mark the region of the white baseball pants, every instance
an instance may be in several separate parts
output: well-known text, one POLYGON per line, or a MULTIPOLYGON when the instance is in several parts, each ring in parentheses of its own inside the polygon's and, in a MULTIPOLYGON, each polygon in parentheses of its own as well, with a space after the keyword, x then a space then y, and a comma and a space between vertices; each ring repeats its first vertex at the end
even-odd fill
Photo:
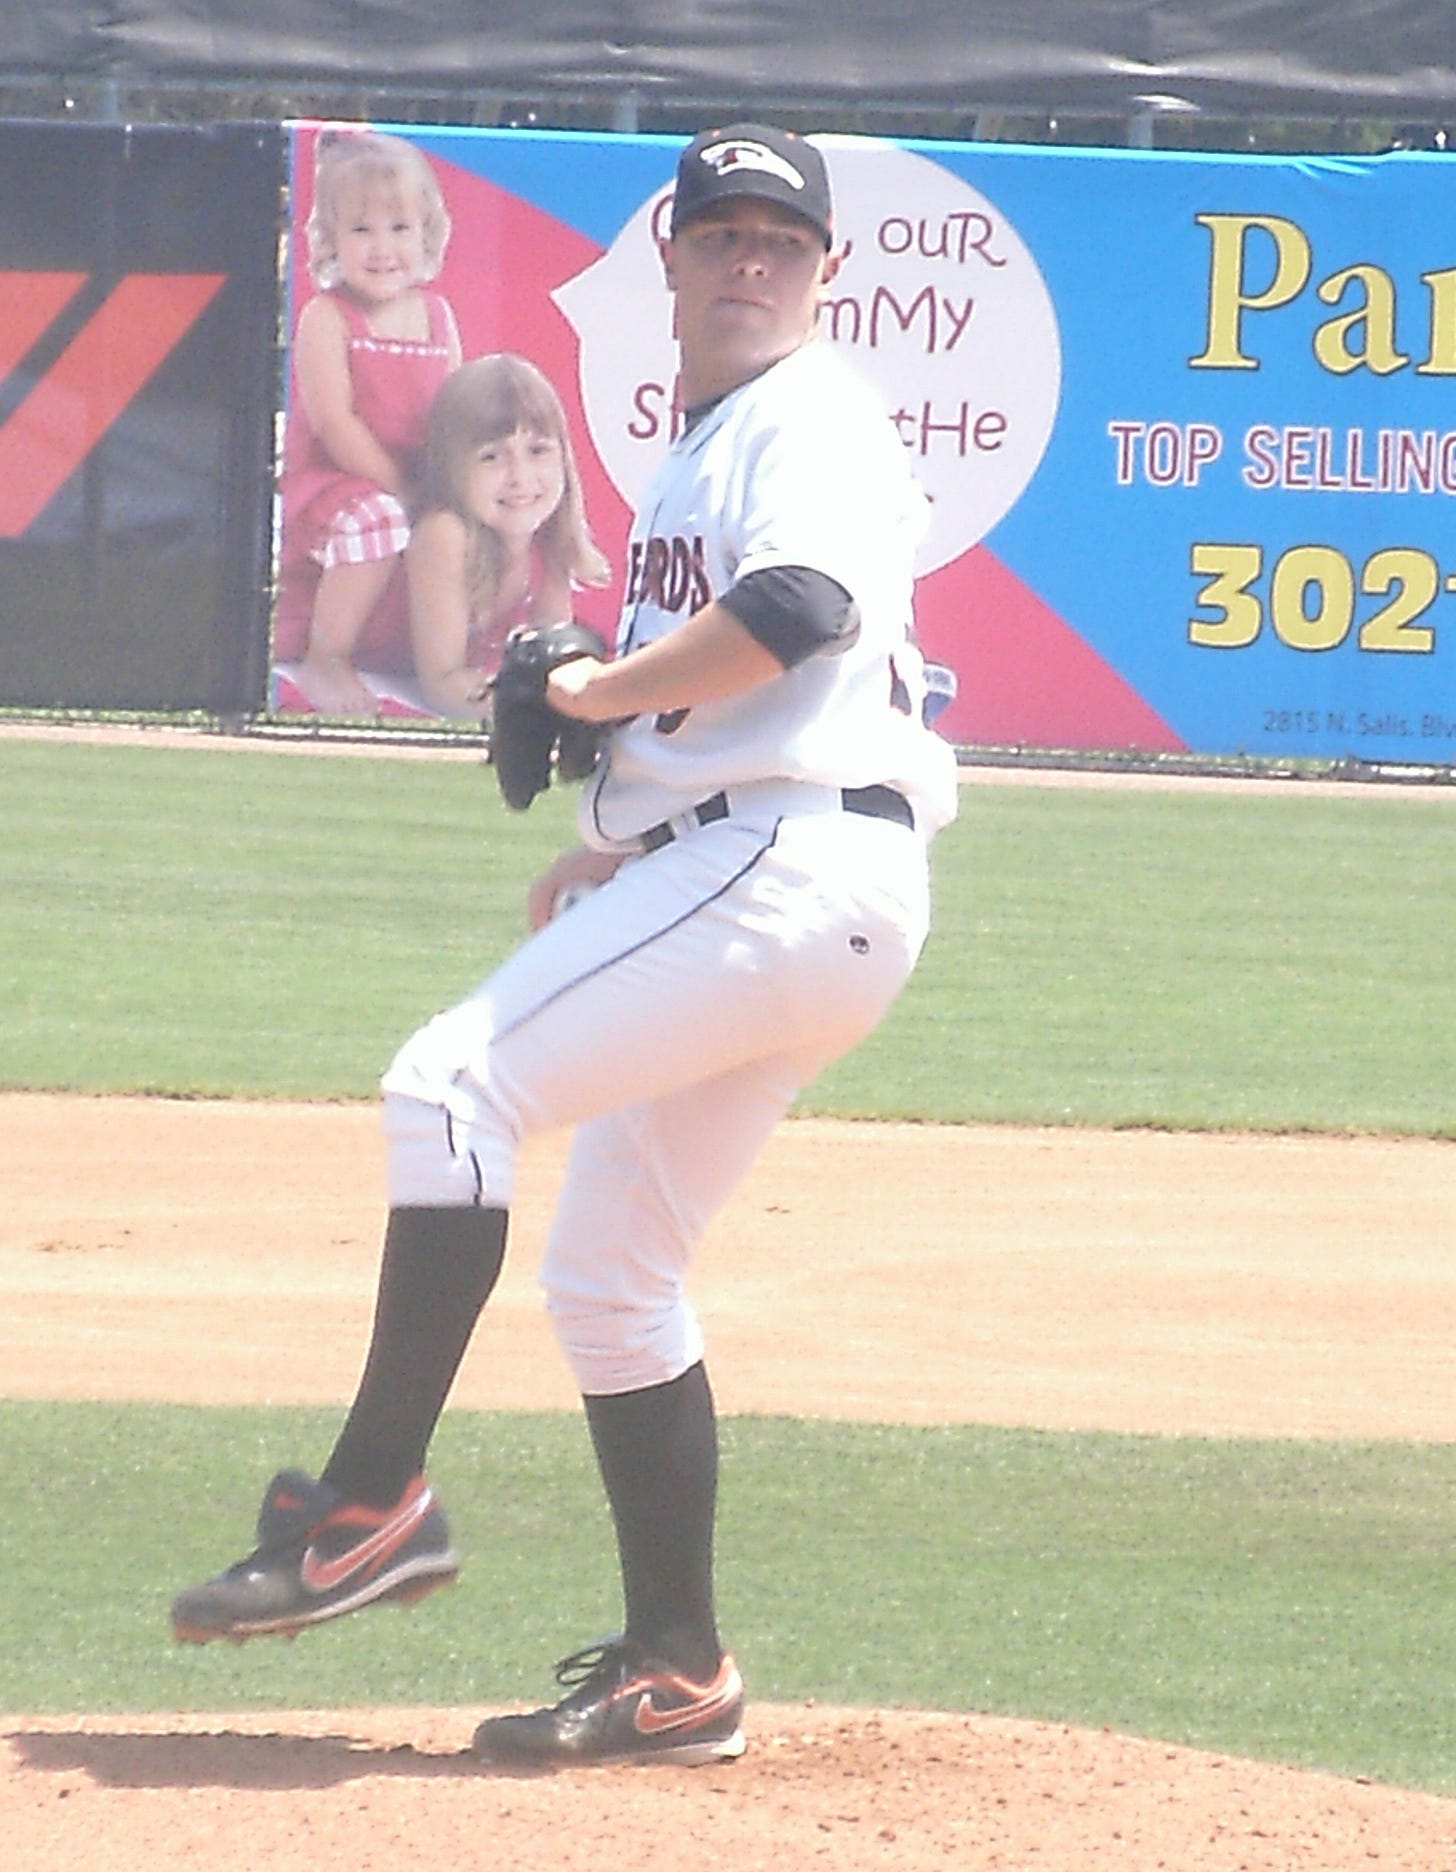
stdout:
POLYGON ((840 810, 833 804, 777 818, 761 807, 694 830, 646 857, 629 859, 614 878, 533 936, 471 996, 426 1024, 403 1047, 383 1078, 391 1205, 510 1205, 517 1143, 542 1128, 577 1126, 541 1272, 549 1313, 582 1393, 607 1396, 673 1380, 702 1356, 701 1332, 683 1287, 692 1250, 803 1084, 875 1026, 907 979, 927 934, 929 897, 925 841, 901 825, 840 810))

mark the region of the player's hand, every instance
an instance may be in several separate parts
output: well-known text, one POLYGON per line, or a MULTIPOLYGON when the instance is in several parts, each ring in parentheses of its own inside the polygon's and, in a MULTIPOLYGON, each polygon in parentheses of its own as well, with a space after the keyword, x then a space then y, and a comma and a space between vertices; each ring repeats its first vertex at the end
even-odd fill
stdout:
POLYGON ((580 657, 559 665, 548 674, 545 691, 547 702, 557 713, 574 719, 587 720, 598 719, 591 712, 588 691, 603 665, 587 657, 580 657))
POLYGON ((532 932, 538 931, 552 918, 563 893, 581 888, 593 889, 609 880, 623 861, 623 855, 596 851, 584 846, 575 846, 559 856, 529 887, 527 898, 527 921, 532 932))

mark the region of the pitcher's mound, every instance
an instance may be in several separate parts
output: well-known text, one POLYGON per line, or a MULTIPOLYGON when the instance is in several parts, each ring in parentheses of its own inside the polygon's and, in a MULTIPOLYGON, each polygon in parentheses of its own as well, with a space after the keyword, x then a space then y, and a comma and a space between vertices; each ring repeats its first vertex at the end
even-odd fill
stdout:
POLYGON ((466 1752, 478 1710, 5 1719, 0 1819, 9 1864, 33 1872, 316 1872, 335 1867, 364 1872, 602 1872, 602 1868, 721 1867, 726 1872, 1032 1872, 1437 1872, 1456 1863, 1456 1807, 1444 1799, 1114 1735, 1004 1719, 757 1705, 750 1710, 748 1755, 738 1764, 697 1770, 623 1765, 524 1777, 484 1771, 466 1752))

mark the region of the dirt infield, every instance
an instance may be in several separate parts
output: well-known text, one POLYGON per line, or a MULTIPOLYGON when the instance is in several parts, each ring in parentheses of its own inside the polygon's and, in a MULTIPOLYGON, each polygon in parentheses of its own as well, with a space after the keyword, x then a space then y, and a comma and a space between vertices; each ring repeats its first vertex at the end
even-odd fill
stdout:
MULTIPOLYGON (((1253 1434, 1456 1437, 1456 1270, 1444 1251, 1456 1192, 1456 1148, 1425 1143, 799 1123, 787 1124, 715 1227, 696 1280, 723 1409, 889 1420, 1253 1434)), ((534 1780, 486 1775, 461 1754, 479 1711, 291 1712, 269 1716, 1 1719, 0 1827, 22 1872, 147 1872, 506 1867, 561 1872, 629 1861, 728 1865, 736 1868, 976 1872, 1330 1872, 1456 1868, 1456 1805, 1447 1800, 1103 1734, 966 1716, 754 1706, 746 1760, 727 1770, 605 1769, 534 1780)), ((8 1396, 341 1402, 352 1389, 371 1309, 382 1194, 378 1120, 370 1108, 0 1096, 0 1366, 8 1396)), ((553 1140, 526 1155, 508 1272, 473 1346, 455 1396, 470 1407, 575 1407, 538 1306, 532 1273, 561 1159, 553 1140)))

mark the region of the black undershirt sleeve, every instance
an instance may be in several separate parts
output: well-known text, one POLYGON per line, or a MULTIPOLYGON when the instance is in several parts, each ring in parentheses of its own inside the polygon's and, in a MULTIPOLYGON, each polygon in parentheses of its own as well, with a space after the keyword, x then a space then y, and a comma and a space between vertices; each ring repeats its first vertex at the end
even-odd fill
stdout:
POLYGON ((818 654, 836 654, 848 648, 859 635, 859 611, 848 590, 824 573, 800 565, 754 570, 730 587, 718 600, 786 670, 818 654))

